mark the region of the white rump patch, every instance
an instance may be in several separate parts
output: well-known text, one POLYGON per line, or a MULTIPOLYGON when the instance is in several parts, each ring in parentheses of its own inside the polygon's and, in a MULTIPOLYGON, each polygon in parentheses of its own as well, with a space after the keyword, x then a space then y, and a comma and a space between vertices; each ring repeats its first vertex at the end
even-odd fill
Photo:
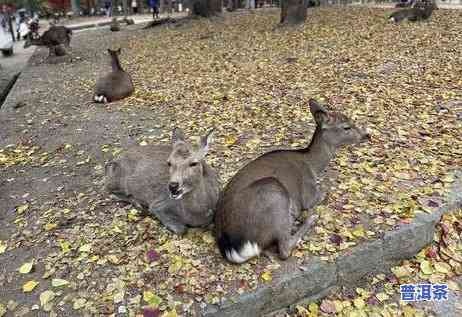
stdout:
POLYGON ((392 22, 395 22, 395 18, 393 17, 392 16, 389 20, 392 22))
POLYGON ((242 263, 248 260, 249 259, 259 255, 261 251, 257 243, 247 241, 238 253, 236 250, 232 249, 231 250, 226 252, 226 256, 228 260, 234 263, 242 263))
POLYGON ((94 97, 94 101, 97 102, 103 103, 107 103, 107 99, 106 96, 102 95, 95 95, 94 97))

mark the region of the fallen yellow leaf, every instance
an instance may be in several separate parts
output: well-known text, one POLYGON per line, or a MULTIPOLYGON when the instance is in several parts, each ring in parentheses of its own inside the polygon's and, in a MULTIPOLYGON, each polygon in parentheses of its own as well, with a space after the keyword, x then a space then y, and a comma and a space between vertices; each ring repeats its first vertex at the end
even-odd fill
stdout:
POLYGON ((24 263, 19 269, 19 272, 23 274, 25 274, 30 273, 33 267, 34 263, 33 259, 31 262, 24 263))
POLYGON ((261 276, 262 280, 264 280, 266 282, 270 282, 272 279, 272 273, 268 271, 266 271, 262 273, 261 276))
POLYGON ((39 283, 35 281, 34 282, 33 280, 28 282, 23 285, 23 292, 28 293, 26 292, 31 292, 39 283))

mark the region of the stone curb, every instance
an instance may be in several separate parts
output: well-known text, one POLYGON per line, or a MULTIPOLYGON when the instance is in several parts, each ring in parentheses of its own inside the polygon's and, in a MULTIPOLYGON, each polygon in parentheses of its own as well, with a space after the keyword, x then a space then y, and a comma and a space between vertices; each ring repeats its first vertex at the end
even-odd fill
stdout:
POLYGON ((317 257, 313 258, 307 266, 300 271, 288 275, 270 286, 260 287, 256 291, 238 296, 235 300, 229 300, 219 305, 209 305, 202 310, 201 316, 208 317, 228 317, 261 316, 268 315, 285 308, 289 307, 293 308, 298 303, 305 303, 319 299, 327 295, 329 291, 339 286, 351 286, 369 274, 373 274, 389 272, 390 268, 405 259, 411 258, 432 241, 436 226, 443 214, 462 206, 462 170, 455 173, 456 179, 444 205, 439 210, 432 213, 418 213, 413 223, 402 225, 396 230, 385 233, 384 237, 378 240, 367 242, 352 249, 339 256, 334 263, 323 262, 317 257))

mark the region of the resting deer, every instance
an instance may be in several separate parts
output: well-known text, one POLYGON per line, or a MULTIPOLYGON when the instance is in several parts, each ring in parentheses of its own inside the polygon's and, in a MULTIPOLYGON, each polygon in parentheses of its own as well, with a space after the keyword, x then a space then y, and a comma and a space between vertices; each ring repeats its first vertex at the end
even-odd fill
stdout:
POLYGON ((48 30, 43 33, 43 35, 36 39, 33 38, 31 33, 28 34, 23 48, 27 48, 32 45, 41 46, 45 46, 49 49, 50 55, 53 55, 50 53, 60 54, 59 56, 65 55, 66 53, 65 49, 63 48, 56 49, 56 47, 61 46, 63 43, 65 47, 69 48, 71 39, 72 31, 64 26, 51 26, 48 30))
POLYGON ((131 18, 124 17, 122 21, 126 23, 128 25, 134 25, 135 23, 135 21, 131 18))
POLYGON ((241 169, 231 180, 220 197, 215 218, 217 243, 222 255, 229 261, 235 263, 242 263, 258 255, 264 250, 273 246, 277 246, 280 259, 287 259, 290 255, 291 251, 309 230, 317 219, 317 215, 310 216, 294 234, 291 233, 295 226, 295 221, 301 214, 301 210, 311 210, 325 198, 318 185, 318 179, 334 156, 337 149, 343 145, 358 143, 369 138, 368 133, 362 129, 355 126, 349 118, 339 113, 329 112, 315 100, 311 99, 308 105, 317 125, 310 144, 306 149, 294 150, 277 150, 265 154, 252 161, 241 169))
POLYGON ((118 18, 113 18, 110 25, 110 30, 114 32, 120 31, 120 24, 117 19, 118 18))
POLYGON ((94 98, 94 102, 103 102, 103 103, 116 101, 124 98, 129 96, 133 93, 134 89, 133 83, 130 75, 122 69, 119 58, 121 51, 120 47, 118 50, 114 50, 108 49, 109 54, 111 58, 112 71, 103 77, 97 80, 94 98))
POLYGON ((395 12, 390 15, 389 20, 392 22, 398 23, 406 19, 413 22, 417 21, 426 20, 431 17, 433 11, 438 7, 432 2, 419 2, 414 5, 414 7, 410 8, 402 9, 395 12))
POLYGON ((170 230, 178 234, 183 234, 188 227, 200 227, 209 225, 212 221, 219 193, 219 183, 216 172, 205 161, 205 157, 208 151, 212 136, 212 130, 205 136, 201 138, 196 149, 186 140, 183 131, 175 127, 172 134, 172 146, 155 145, 151 146, 141 146, 130 149, 118 159, 106 165, 106 180, 105 189, 119 199, 131 203, 138 208, 146 210, 170 230))

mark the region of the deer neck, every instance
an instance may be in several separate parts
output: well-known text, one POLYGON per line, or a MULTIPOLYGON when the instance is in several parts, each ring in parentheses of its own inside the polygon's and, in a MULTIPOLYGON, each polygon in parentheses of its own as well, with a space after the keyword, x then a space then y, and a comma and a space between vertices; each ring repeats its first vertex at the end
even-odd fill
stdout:
POLYGON ((121 66, 120 62, 117 56, 111 56, 111 65, 112 69, 114 72, 119 71, 123 71, 122 67, 121 66))
POLYGON ((317 177, 322 175, 328 166, 330 162, 335 156, 336 148, 332 145, 326 142, 323 135, 323 131, 321 128, 317 127, 309 145, 306 149, 303 150, 305 157, 305 162, 308 163, 311 170, 315 175, 317 177))
POLYGON ((191 206, 197 206, 200 201, 203 200, 203 196, 205 191, 205 183, 203 179, 201 179, 194 187, 194 189, 192 190, 184 196, 183 200, 186 205, 191 206))

